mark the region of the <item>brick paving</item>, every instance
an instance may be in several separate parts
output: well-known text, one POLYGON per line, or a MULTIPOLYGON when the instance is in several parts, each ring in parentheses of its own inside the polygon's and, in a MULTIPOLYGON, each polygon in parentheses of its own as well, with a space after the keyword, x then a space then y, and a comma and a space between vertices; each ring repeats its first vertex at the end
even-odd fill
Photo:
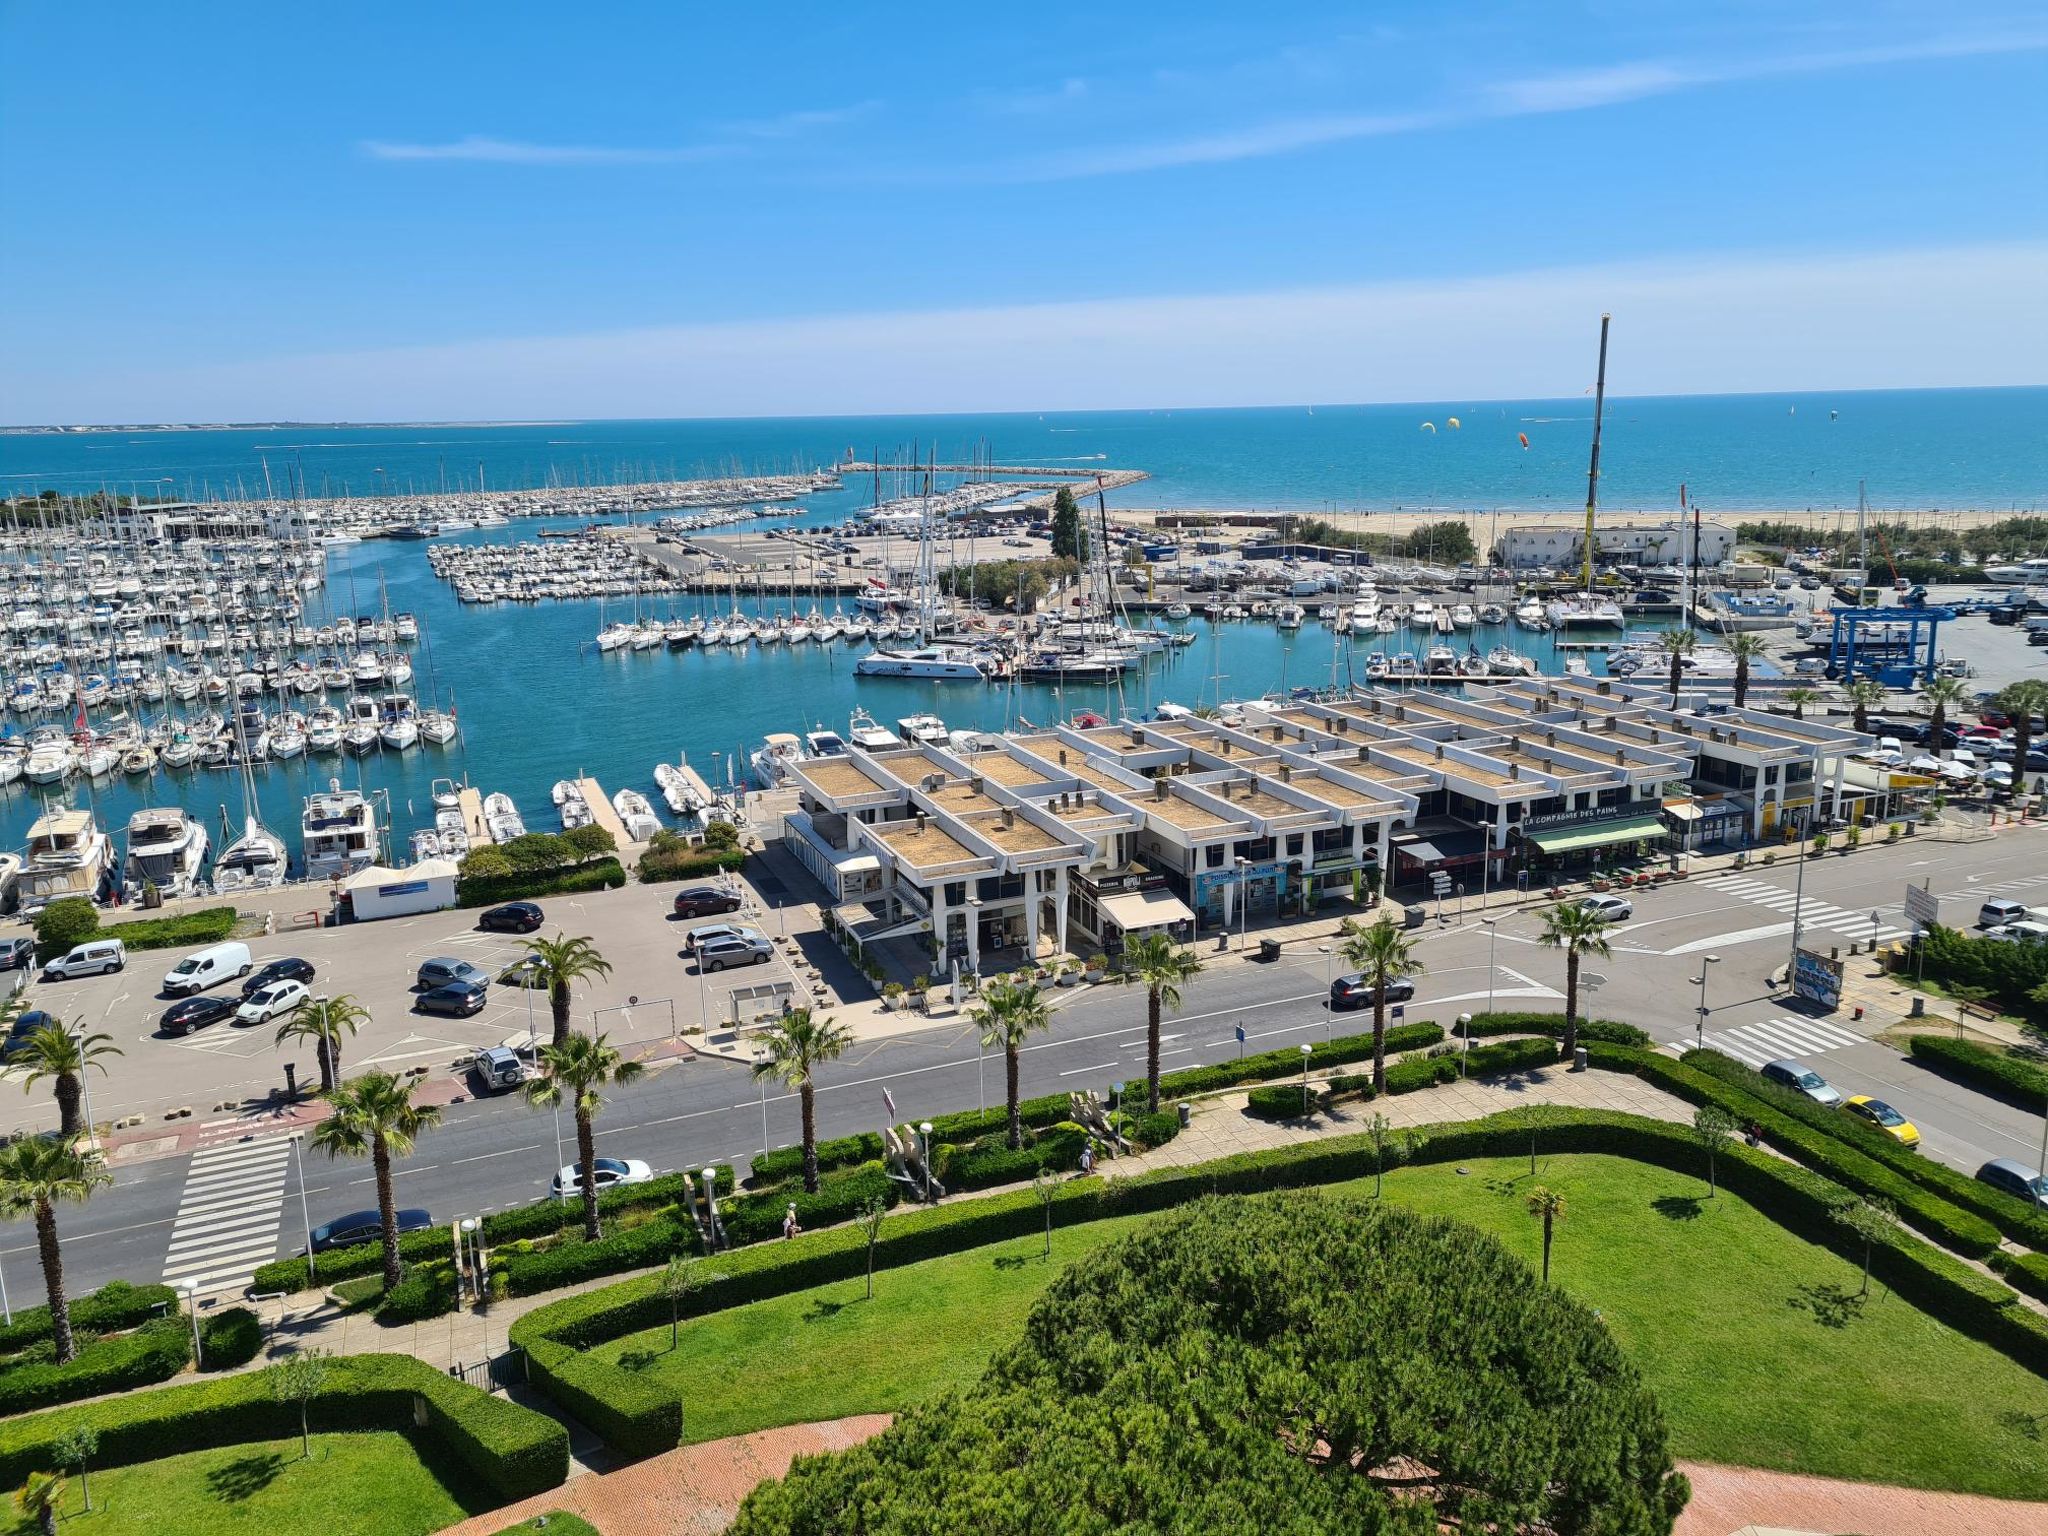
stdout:
POLYGON ((1681 1461, 1679 1466, 1693 1482, 1693 1499, 1677 1523, 1675 1536, 1732 1536, 1753 1526, 1768 1531, 1831 1533, 1855 1532, 1860 1536, 2048 1536, 2048 1505, 1834 1480, 1813 1476, 1681 1461))

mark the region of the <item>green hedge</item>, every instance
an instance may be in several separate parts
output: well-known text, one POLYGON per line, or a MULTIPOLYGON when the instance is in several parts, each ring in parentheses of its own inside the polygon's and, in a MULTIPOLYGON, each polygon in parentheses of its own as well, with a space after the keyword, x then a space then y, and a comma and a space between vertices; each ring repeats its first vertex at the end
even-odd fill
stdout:
POLYGON ((1076 1171, 1089 1134, 1078 1125, 1064 1124, 1026 1137, 1023 1147, 1013 1150, 1006 1146, 1006 1133, 999 1132, 972 1143, 941 1146, 935 1154, 935 1171, 941 1184, 952 1194, 1030 1180, 1039 1170, 1076 1171))
POLYGON ((0 1373, 0 1416, 13 1415, 84 1398, 125 1391, 168 1379, 191 1362, 190 1325, 182 1315, 147 1322, 131 1332, 109 1336, 83 1347, 68 1365, 41 1361, 19 1363, 0 1373))
POLYGON ((1941 983, 1985 987, 1996 1000, 2019 1011, 2038 1011, 2029 994, 2048 981, 2048 944, 2008 943, 1976 937, 1959 930, 1938 925, 1924 930, 1911 961, 1915 974, 1941 983))
MULTIPOLYGON (((1557 1012, 1524 1010, 1473 1013, 1466 1028, 1473 1039, 1503 1034, 1546 1034, 1560 1039, 1563 1033, 1563 1015, 1557 1012)), ((1652 1039, 1646 1031, 1618 1020, 1595 1018, 1579 1020, 1578 1035, 1582 1043, 1596 1040, 1639 1047, 1649 1047, 1652 1039)), ((1461 1027, 1454 1023, 1451 1033, 1455 1036, 1461 1034, 1461 1027)))
POLYGON ((618 858, 608 856, 581 865, 547 870, 516 870, 503 875, 467 876, 458 879, 456 889, 458 907, 471 908, 558 894, 570 894, 623 887, 628 877, 618 858))
POLYGON ((819 1192, 809 1195, 799 1186, 783 1187, 741 1195, 724 1204, 721 1214, 728 1240, 737 1246, 781 1236, 787 1207, 795 1204, 800 1225, 806 1228, 834 1225, 850 1220, 871 1201, 878 1198, 888 1205, 895 1205, 900 1187, 890 1179, 880 1161, 840 1170, 821 1180, 819 1192))
POLYGON ((1275 1121, 1299 1120, 1313 1115, 1322 1102, 1322 1096, 1315 1090, 1319 1085, 1311 1085, 1307 1094, 1300 1083, 1261 1086, 1254 1088, 1247 1094, 1246 1112, 1258 1118, 1275 1121))
MULTIPOLYGON (((587 1352, 598 1343, 667 1322, 669 1310, 651 1275, 561 1299, 522 1317, 511 1326, 511 1341, 527 1351, 536 1382, 623 1453, 642 1456, 675 1446, 682 1430, 681 1400, 647 1376, 602 1363, 587 1352)), ((1109 1181, 1097 1177, 1064 1181, 1053 1196, 1056 1226, 1164 1209, 1204 1195, 1335 1182, 1369 1176, 1377 1156, 1368 1136, 1314 1140, 1282 1149, 1109 1181)), ((1872 1269, 1886 1285, 1948 1325, 1981 1339, 2039 1373, 2048 1374, 2048 1322, 2018 1305, 2013 1291, 1902 1231, 1876 1244, 1872 1269)), ((862 1275, 867 1258, 865 1237, 856 1229, 840 1228, 719 1256, 721 1275, 692 1295, 690 1313, 707 1313, 862 1275)), ((1044 1216, 1034 1191, 1019 1192, 900 1213, 885 1226, 873 1256, 877 1269, 893 1268, 1040 1232, 1044 1216)), ((1862 1251, 1829 1214, 1843 1191, 1819 1175, 1736 1143, 1719 1154, 1720 1185, 1802 1235, 1860 1263, 1862 1251)), ((1704 1156, 1689 1128, 1611 1112, 1549 1109, 1538 1123, 1545 1154, 1598 1153, 1628 1157, 1704 1177, 1704 1156)), ((1533 1121, 1516 1110, 1475 1122, 1422 1127, 1385 1149, 1386 1167, 1528 1154, 1533 1121)))
POLYGON ((1955 1252, 1980 1260, 1999 1247, 1999 1230, 1988 1220, 1963 1209, 1867 1154, 1784 1113, 1757 1096, 1687 1064, 1652 1053, 1597 1042, 1588 1047, 1589 1061, 1597 1066, 1631 1073, 1697 1105, 1718 1105, 1742 1123, 1754 1122, 1776 1150, 1854 1191, 1891 1202, 1904 1222, 1955 1252))
POLYGON ((253 1359, 262 1348, 263 1334, 260 1322, 253 1311, 246 1307, 237 1306, 203 1317, 201 1327, 203 1368, 209 1372, 233 1369, 253 1359))
POLYGON ((1944 1164, 1928 1159, 1905 1147, 1878 1128, 1839 1109, 1824 1108, 1802 1093, 1768 1081, 1748 1066, 1716 1051, 1687 1051, 1681 1061, 1760 1098, 1787 1115, 1848 1144, 1920 1186, 1964 1209, 1994 1223, 2003 1234, 2034 1249, 2048 1251, 2048 1213, 1944 1164))
MULTIPOLYGON (((884 1149, 880 1134, 863 1132, 851 1137, 822 1140, 816 1143, 817 1166, 822 1171, 882 1159, 884 1149)), ((793 1146, 773 1150, 750 1159, 750 1183, 757 1185, 777 1184, 802 1175, 802 1146, 793 1146)), ((934 1139, 938 1139, 936 1121, 934 1139)))
POLYGON ((223 941, 233 932, 238 920, 237 910, 230 905, 203 909, 168 917, 104 924, 99 931, 101 936, 119 938, 130 951, 206 945, 223 941))
MULTIPOLYGON (((434 1447, 452 1456, 503 1501, 525 1498, 561 1484, 568 1473, 568 1438, 563 1426, 539 1413, 467 1386, 406 1355, 379 1355, 336 1358, 309 1414, 315 1433, 378 1428, 415 1434, 415 1405, 424 1408, 424 1435, 434 1447)), ((100 1436, 95 1468, 129 1465, 202 1449, 277 1438, 297 1430, 295 1408, 273 1401, 262 1372, 249 1372, 0 1422, 0 1486, 18 1487, 30 1471, 52 1467, 54 1442, 72 1428, 89 1425, 100 1436)))
MULTIPOLYGON (((2048 1071, 1997 1049, 1945 1036, 1922 1034, 1908 1038, 1909 1054, 1915 1062, 2032 1113, 2040 1114, 2048 1104, 2048 1071)), ((2018 948, 2027 946, 1999 945, 2003 948, 2018 948)))
POLYGON ((1168 1109, 1164 1109, 1155 1114, 1139 1116, 1131 1126, 1129 1132, 1130 1138, 1143 1150, 1155 1149, 1173 1141, 1181 1128, 1178 1112, 1168 1109))
POLYGON ((637 860, 636 875, 640 883, 653 884, 708 878, 720 874, 740 871, 746 863, 747 853, 742 849, 711 850, 700 847, 672 852, 658 852, 651 849, 637 860))
MULTIPOLYGON (((1185 1069, 1161 1077, 1161 1098, 1209 1092, 1301 1074, 1303 1058, 1298 1046, 1255 1054, 1235 1061, 1185 1069)), ((1374 1051, 1370 1030, 1313 1044, 1307 1060, 1312 1073, 1370 1060, 1374 1051)), ((1432 1022, 1392 1025, 1385 1030, 1384 1052, 1389 1056, 1442 1043, 1445 1031, 1432 1022)))
POLYGON ((2012 1255, 2001 1251, 1990 1256, 1989 1266, 2016 1289, 2038 1300, 2048 1301, 2048 1257, 2038 1253, 2012 1255))
MULTIPOLYGON (((122 1280, 106 1282, 99 1290, 71 1300, 67 1310, 75 1333, 104 1333, 129 1329, 158 1316, 176 1312, 181 1302, 171 1286, 158 1284, 138 1286, 122 1280)), ((31 1344, 51 1337, 50 1316, 47 1304, 15 1310, 13 1323, 0 1329, 0 1355, 13 1354, 31 1344)))

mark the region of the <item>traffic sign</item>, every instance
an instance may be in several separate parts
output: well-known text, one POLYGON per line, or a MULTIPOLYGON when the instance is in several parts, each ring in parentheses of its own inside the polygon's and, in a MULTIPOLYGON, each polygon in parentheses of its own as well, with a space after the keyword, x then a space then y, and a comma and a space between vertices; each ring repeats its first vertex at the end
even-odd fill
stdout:
POLYGON ((1926 887, 1916 887, 1909 884, 1905 889, 1904 914, 1909 921, 1919 926, 1930 927, 1939 924, 1940 900, 1926 887))

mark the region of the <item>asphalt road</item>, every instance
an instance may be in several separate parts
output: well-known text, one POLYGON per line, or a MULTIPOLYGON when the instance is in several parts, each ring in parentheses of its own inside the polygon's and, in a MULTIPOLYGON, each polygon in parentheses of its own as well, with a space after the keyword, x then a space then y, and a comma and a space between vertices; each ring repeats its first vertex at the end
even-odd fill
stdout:
MULTIPOLYGON (((1740 887, 1699 879, 1648 891, 1615 939, 1613 960, 1588 965, 1602 980, 1588 999, 1589 1011, 1642 1024, 1662 1044, 1690 1043, 1695 1031, 1753 1058, 1795 1053, 1843 1090, 1883 1096, 1921 1126, 1926 1154, 1970 1170, 1994 1154, 2034 1160, 2042 1143, 2040 1119, 1953 1085, 1864 1036, 1877 1025, 1833 1016, 1820 1050, 1783 1050, 1787 1022, 1800 1020, 1768 983, 1790 950, 1789 903, 1801 861, 1784 861, 1752 872, 1740 887), (1710 972, 1707 1019, 1695 1018, 1700 955, 1721 956, 1710 972)), ((1805 863, 1804 911, 1811 940, 1868 936, 1873 905, 1881 927, 1900 927, 1904 884, 1929 879, 1949 922, 1967 926, 1984 894, 2048 894, 2048 834, 2029 830, 1971 846, 1914 842, 1805 863)), ((664 1067, 612 1097, 599 1123, 600 1150, 667 1170, 745 1158, 798 1137, 796 1098, 755 1082, 742 1065, 699 1057, 664 1067)), ((540 1199, 561 1161, 554 1119, 513 1096, 458 1104, 398 1172, 401 1199, 444 1220, 540 1199)), ((1230 960, 1197 978, 1165 1033, 1168 1070, 1368 1027, 1366 1015, 1327 1015, 1325 956, 1291 948, 1277 965, 1230 960)), ((903 1120, 1002 1101, 1001 1056, 982 1057, 965 1021, 948 1021, 860 1046, 820 1073, 820 1136, 880 1128, 887 1087, 903 1120)), ((1490 932, 1471 909, 1430 924, 1420 950, 1428 968, 1406 1017, 1444 1022, 1487 1006, 1555 1008, 1561 1004, 1562 958, 1536 945, 1537 915, 1504 910, 1490 932)), ((190 1155, 128 1165, 88 1206, 62 1212, 67 1272, 75 1289, 116 1277, 158 1279, 182 1202, 191 1204, 190 1155)), ((1023 1051, 1024 1095, 1143 1079, 1143 994, 1104 986, 1058 995, 1054 1028, 1023 1051)), ((368 1166, 313 1157, 305 1162, 306 1206, 314 1223, 375 1203, 368 1166)), ((29 1225, 9 1225, 0 1255, 15 1300, 39 1293, 29 1225)), ((281 1206, 276 1252, 295 1252, 304 1242, 296 1173, 288 1168, 282 1187, 264 1197, 281 1206)))

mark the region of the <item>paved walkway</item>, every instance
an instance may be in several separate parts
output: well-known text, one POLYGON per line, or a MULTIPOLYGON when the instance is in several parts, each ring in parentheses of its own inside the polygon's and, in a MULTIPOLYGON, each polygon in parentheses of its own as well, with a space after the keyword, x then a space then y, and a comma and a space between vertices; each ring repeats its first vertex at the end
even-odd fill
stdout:
POLYGON ((2048 1536, 2048 1505, 1833 1480, 1814 1476, 1680 1461, 1679 1466, 1693 1482, 1693 1499, 1677 1523, 1674 1536, 1727 1536, 1754 1526, 1769 1531, 1829 1533, 1855 1532, 1860 1536, 2048 1536))

